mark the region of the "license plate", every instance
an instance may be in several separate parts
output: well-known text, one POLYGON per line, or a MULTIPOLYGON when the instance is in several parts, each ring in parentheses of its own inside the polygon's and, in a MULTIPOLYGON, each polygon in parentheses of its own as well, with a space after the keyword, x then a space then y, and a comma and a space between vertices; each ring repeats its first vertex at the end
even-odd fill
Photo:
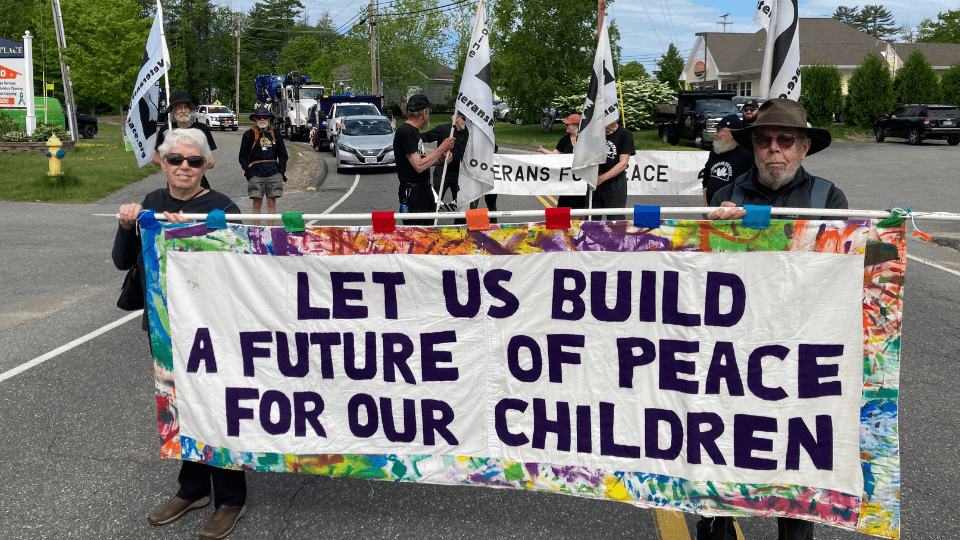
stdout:
POLYGON ((946 126, 950 126, 954 125, 954 122, 955 121, 947 119, 949 120, 944 120, 942 121, 942 125, 946 126))
POLYGON ((365 159, 365 163, 368 164, 375 164, 377 163, 377 159, 374 157, 366 157, 365 159))

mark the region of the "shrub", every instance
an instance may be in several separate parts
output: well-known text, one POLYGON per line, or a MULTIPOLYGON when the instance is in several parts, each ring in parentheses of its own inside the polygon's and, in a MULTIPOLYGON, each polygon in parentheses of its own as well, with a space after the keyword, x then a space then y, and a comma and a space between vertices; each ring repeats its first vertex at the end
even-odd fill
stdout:
POLYGON ((5 142, 25 142, 30 141, 30 137, 25 132, 21 131, 11 131, 0 135, 0 141, 5 142))
POLYGON ((878 54, 872 53, 866 56, 864 60, 853 72, 848 82, 848 100, 846 109, 844 113, 844 119, 847 124, 872 129, 874 120, 879 117, 890 112, 894 105, 892 82, 888 65, 878 54))
POLYGON ((23 130, 23 126, 20 125, 17 121, 12 118, 4 111, 0 111, 0 134, 5 134, 9 132, 18 132, 23 130))
POLYGON ((801 73, 801 93, 798 101, 805 109, 810 123, 817 127, 825 127, 833 124, 836 113, 843 109, 842 76, 838 68, 831 65, 817 63, 810 66, 803 67, 801 73))
POLYGON ((942 100, 947 103, 960 107, 960 61, 950 67, 941 77, 941 86, 942 100))
MULTIPOLYGON (((625 127, 635 129, 653 124, 653 113, 658 105, 669 103, 676 95, 669 85, 650 78, 632 81, 633 80, 622 81, 623 112, 625 127)), ((555 100, 554 106, 568 114, 575 113, 581 113, 586 97, 586 87, 589 81, 583 81, 583 90, 579 93, 562 97, 555 100)))
POLYGON ((57 124, 49 124, 39 123, 31 136, 31 140, 37 142, 44 142, 50 139, 53 134, 56 134, 61 141, 70 140, 64 127, 57 124))
POLYGON ((941 98, 940 83, 936 72, 919 49, 915 49, 908 57, 901 68, 897 72, 893 82, 893 91, 896 103, 907 103, 938 102, 941 98))

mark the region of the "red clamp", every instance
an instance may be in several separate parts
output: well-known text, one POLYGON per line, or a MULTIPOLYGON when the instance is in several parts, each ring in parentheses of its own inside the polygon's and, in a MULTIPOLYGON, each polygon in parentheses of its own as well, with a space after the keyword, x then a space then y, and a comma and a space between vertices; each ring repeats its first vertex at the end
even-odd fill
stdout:
POLYGON ((571 208, 563 207, 558 208, 548 208, 545 210, 546 222, 546 227, 549 229, 567 229, 571 227, 571 218, 570 216, 571 208))
POLYGON ((374 232, 393 232, 396 228, 396 222, 394 216, 395 212, 391 211, 374 211, 372 214, 372 221, 374 232))

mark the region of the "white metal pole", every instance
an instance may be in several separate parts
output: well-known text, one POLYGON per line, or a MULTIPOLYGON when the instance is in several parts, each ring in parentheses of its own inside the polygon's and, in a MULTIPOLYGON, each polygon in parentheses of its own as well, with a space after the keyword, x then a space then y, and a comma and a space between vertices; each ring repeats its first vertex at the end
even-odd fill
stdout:
POLYGON ((25 127, 27 135, 31 135, 36 127, 36 121, 34 97, 33 67, 32 48, 32 37, 29 31, 25 31, 24 38, 24 60, 25 70, 24 77, 25 81, 24 92, 24 98, 27 110, 25 121, 25 127))

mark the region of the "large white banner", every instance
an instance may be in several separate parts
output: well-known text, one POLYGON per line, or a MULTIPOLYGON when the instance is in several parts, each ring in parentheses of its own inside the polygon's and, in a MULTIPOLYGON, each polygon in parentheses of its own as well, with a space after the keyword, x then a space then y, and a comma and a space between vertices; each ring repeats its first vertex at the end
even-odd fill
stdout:
MULTIPOLYGON (((582 195, 586 193, 588 181, 572 168, 573 156, 569 154, 550 155, 532 154, 495 154, 492 168, 495 182, 494 193, 516 195, 582 195)), ((627 195, 702 195, 702 184, 698 174, 708 157, 709 152, 641 151, 631 157, 627 171, 627 195)))
POLYGON ((859 450, 863 341, 861 314, 864 256, 811 253, 558 252, 523 255, 272 257, 219 252, 170 252, 165 253, 170 330, 181 436, 234 451, 297 454, 421 454, 489 457, 521 463, 547 463, 662 474, 680 478, 761 484, 782 483, 859 493, 863 486, 859 450))

